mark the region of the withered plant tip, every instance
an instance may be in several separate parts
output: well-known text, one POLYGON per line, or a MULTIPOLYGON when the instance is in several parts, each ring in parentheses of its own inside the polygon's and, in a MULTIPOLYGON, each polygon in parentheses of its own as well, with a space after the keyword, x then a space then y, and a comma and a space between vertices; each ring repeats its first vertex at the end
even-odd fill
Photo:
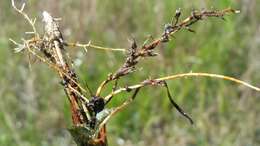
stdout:
POLYGON ((44 11, 43 14, 43 20, 45 28, 43 35, 40 35, 35 27, 36 19, 30 19, 28 15, 24 12, 25 4, 19 9, 15 5, 14 0, 12 0, 12 7, 26 19, 32 27, 34 38, 24 39, 22 43, 18 43, 11 39, 10 40, 17 46, 16 51, 17 52, 25 51, 39 59, 42 62, 46 64, 58 74, 62 85, 70 103, 73 125, 69 130, 75 141, 80 146, 107 146, 106 133, 106 124, 110 118, 132 102, 136 97, 142 87, 149 86, 161 86, 165 88, 170 102, 182 116, 188 119, 191 124, 194 123, 192 119, 174 100, 167 85, 166 80, 172 80, 185 77, 207 77, 218 78, 235 82, 246 86, 260 92, 260 88, 253 86, 246 82, 230 77, 222 75, 206 73, 186 73, 163 77, 155 79, 148 79, 134 85, 122 87, 118 87, 118 80, 135 71, 136 70, 136 66, 140 61, 141 58, 153 57, 157 55, 155 49, 159 44, 169 42, 171 37, 175 35, 175 33, 183 29, 194 32, 190 27, 197 22, 201 20, 205 20, 208 17, 215 17, 223 19, 224 16, 229 13, 236 13, 240 12, 229 8, 218 11, 215 10, 211 11, 201 10, 203 11, 192 11, 191 15, 181 21, 181 11, 179 8, 176 12, 171 23, 166 24, 161 36, 154 40, 145 41, 142 45, 138 46, 137 41, 133 38, 131 45, 128 49, 112 48, 103 47, 94 45, 90 42, 86 44, 76 43, 68 43, 62 36, 57 19, 53 18, 48 12, 44 11), (113 73, 109 74, 107 78, 103 81, 97 89, 94 96, 90 90, 88 83, 86 89, 79 84, 78 77, 73 68, 69 57, 65 55, 69 47, 81 47, 85 49, 92 48, 109 51, 116 51, 127 52, 126 58, 122 66, 113 73), (128 97, 122 104, 113 108, 109 109, 106 106, 112 98, 123 91, 129 92, 133 92, 132 96, 128 97), (100 95, 107 84, 113 81, 114 85, 111 93, 102 98, 100 95), (85 93, 89 93, 90 96, 85 96, 85 93))

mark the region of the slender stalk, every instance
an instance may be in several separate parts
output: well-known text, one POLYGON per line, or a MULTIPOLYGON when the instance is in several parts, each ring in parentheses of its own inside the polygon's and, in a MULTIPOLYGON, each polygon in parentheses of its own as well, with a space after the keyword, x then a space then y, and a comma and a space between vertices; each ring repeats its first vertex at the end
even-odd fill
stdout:
MULTIPOLYGON (((161 81, 172 80, 180 78, 195 77, 206 77, 217 78, 230 81, 243 85, 252 89, 256 91, 260 92, 260 88, 250 84, 244 81, 228 76, 218 74, 214 74, 208 73, 199 72, 197 73, 186 73, 178 74, 164 77, 158 78, 153 80, 157 81, 161 81)), ((117 90, 112 92, 104 98, 107 101, 109 101, 113 96, 122 92, 122 91, 126 91, 130 89, 130 90, 135 89, 142 87, 147 86, 147 84, 144 84, 143 82, 141 83, 123 88, 117 89, 117 90)))
POLYGON ((127 49, 119 48, 114 48, 104 47, 96 45, 91 44, 91 40, 88 44, 74 43, 66 43, 67 46, 74 47, 81 47, 85 49, 88 48, 93 48, 99 50, 108 51, 112 51, 125 52, 126 50, 127 49))

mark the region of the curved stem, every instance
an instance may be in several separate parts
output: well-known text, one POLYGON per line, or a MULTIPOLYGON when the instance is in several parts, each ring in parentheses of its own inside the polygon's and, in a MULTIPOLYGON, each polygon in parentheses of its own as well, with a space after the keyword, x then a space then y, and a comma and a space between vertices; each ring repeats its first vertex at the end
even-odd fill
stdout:
MULTIPOLYGON (((225 80, 228 80, 236 83, 241 84, 254 90, 260 92, 260 88, 252 85, 244 81, 237 79, 233 77, 223 75, 207 73, 200 72, 196 73, 185 73, 173 75, 159 78, 153 80, 158 81, 173 80, 173 79, 189 77, 206 77, 217 78, 225 80)), ((107 102, 108 99, 109 101, 111 97, 122 92, 122 91, 126 91, 130 89, 134 89, 142 87, 148 85, 146 84, 141 83, 134 85, 126 87, 127 88, 120 88, 112 93, 111 93, 104 98, 107 102)))

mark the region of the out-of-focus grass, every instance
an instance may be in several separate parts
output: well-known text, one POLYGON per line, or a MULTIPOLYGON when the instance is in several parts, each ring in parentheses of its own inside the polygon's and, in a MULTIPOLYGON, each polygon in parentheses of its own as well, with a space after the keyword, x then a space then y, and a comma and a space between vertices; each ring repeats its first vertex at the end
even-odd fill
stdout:
MULTIPOLYGON (((194 71, 208 72, 229 75, 242 79, 259 86, 260 76, 259 48, 260 30, 260 3, 256 0, 241 0, 237 1, 227 0, 214 1, 198 0, 193 1, 171 0, 162 1, 158 0, 118 0, 112 1, 108 0, 88 1, 47 1, 29 1, 26 10, 33 16, 39 17, 42 10, 47 10, 58 17, 62 17, 61 25, 66 40, 87 42, 91 40, 96 44, 104 46, 129 48, 128 40, 133 34, 137 39, 140 46, 148 35, 160 36, 163 30, 163 25, 169 22, 177 8, 182 8, 183 16, 188 16, 193 8, 198 9, 205 8, 222 9, 230 6, 241 10, 241 14, 226 16, 226 21, 211 19, 199 23, 194 26, 195 34, 184 31, 178 33, 171 42, 158 48, 160 56, 145 60, 138 66, 142 68, 119 83, 123 85, 136 83, 149 77, 159 77, 172 74, 194 71)), ((259 115, 260 109, 259 94, 244 87, 235 85, 229 82, 211 79, 199 78, 188 78, 168 82, 176 100, 193 118, 195 122, 195 126, 190 126, 188 122, 171 107, 163 88, 156 87, 144 88, 133 104, 112 119, 108 125, 109 141, 111 145, 136 145, 141 146, 152 145, 194 145, 198 146, 209 145, 241 145, 256 146, 260 144, 260 119, 259 115)), ((42 145, 47 146, 72 145, 72 141, 65 128, 70 125, 70 115, 68 103, 62 89, 58 84, 59 80, 47 67, 36 61, 30 70, 26 55, 13 53, 12 48, 14 47, 8 40, 9 36, 16 39, 26 36, 22 33, 30 30, 23 18, 13 11, 9 1, 1 1, 0 7, 1 13, 0 21, 1 25, 0 34, 0 83, 1 87, 0 130, 0 145, 16 145, 27 146, 42 145)), ((107 74, 116 70, 123 63, 124 55, 116 52, 105 52, 89 49, 87 54, 81 49, 69 49, 74 58, 82 59, 83 63, 76 67, 84 85, 84 80, 88 81, 94 91, 100 82, 106 78, 107 74)), ((111 106, 119 105, 129 94, 121 94, 113 99, 111 106)), ((38 29, 42 29, 41 24, 38 29)))

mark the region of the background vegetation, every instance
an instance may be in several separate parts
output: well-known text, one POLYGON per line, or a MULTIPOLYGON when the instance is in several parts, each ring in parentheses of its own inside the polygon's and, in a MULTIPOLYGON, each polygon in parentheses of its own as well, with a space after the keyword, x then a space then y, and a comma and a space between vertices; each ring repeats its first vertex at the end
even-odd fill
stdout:
MULTIPOLYGON (((128 39, 133 35, 141 45, 148 35, 160 36, 163 30, 164 24, 169 22, 177 8, 181 8, 184 16, 189 15, 192 9, 210 8, 217 9, 223 9, 230 6, 241 10, 241 14, 226 16, 226 21, 211 19, 195 25, 196 34, 188 32, 179 32, 175 39, 166 45, 161 46, 158 50, 160 56, 148 59, 139 64, 140 68, 135 74, 127 77, 120 83, 129 85, 151 77, 159 77, 172 74, 188 72, 208 72, 228 75, 245 80, 260 87, 260 2, 256 0, 195 0, 191 1, 185 0, 91 0, 82 1, 58 0, 46 0, 42 1, 28 0, 26 10, 32 17, 38 17, 39 30, 43 28, 40 18, 42 10, 46 10, 55 16, 62 17, 61 24, 66 40, 73 41, 87 42, 91 39, 94 44, 104 46, 126 48, 130 46, 128 39)), ((145 88, 133 104, 112 119, 108 126, 109 141, 110 145, 139 146, 175 145, 182 146, 202 146, 206 145, 231 146, 255 146, 260 145, 260 94, 249 89, 226 81, 201 78, 188 78, 168 82, 178 102, 194 119, 196 125, 192 126, 171 107, 164 90, 158 87, 145 88)), ((1 99, 0 106, 0 146, 7 146, 19 145, 24 146, 58 146, 75 145, 66 129, 71 123, 68 102, 61 86, 58 85, 59 79, 44 65, 30 58, 32 65, 30 69, 27 55, 15 54, 11 48, 15 47, 8 41, 10 37, 17 40, 25 36, 24 32, 30 30, 24 19, 13 10, 9 1, 1 0, 0 5, 0 95, 1 99)), ((107 52, 89 49, 87 53, 80 49, 71 49, 75 63, 75 67, 82 80, 82 85, 86 80, 91 86, 92 90, 96 89, 99 83, 106 78, 107 74, 116 70, 123 62, 124 54, 117 52, 107 52)), ((121 94, 113 99, 112 105, 118 105, 126 98, 128 94, 121 94)))

